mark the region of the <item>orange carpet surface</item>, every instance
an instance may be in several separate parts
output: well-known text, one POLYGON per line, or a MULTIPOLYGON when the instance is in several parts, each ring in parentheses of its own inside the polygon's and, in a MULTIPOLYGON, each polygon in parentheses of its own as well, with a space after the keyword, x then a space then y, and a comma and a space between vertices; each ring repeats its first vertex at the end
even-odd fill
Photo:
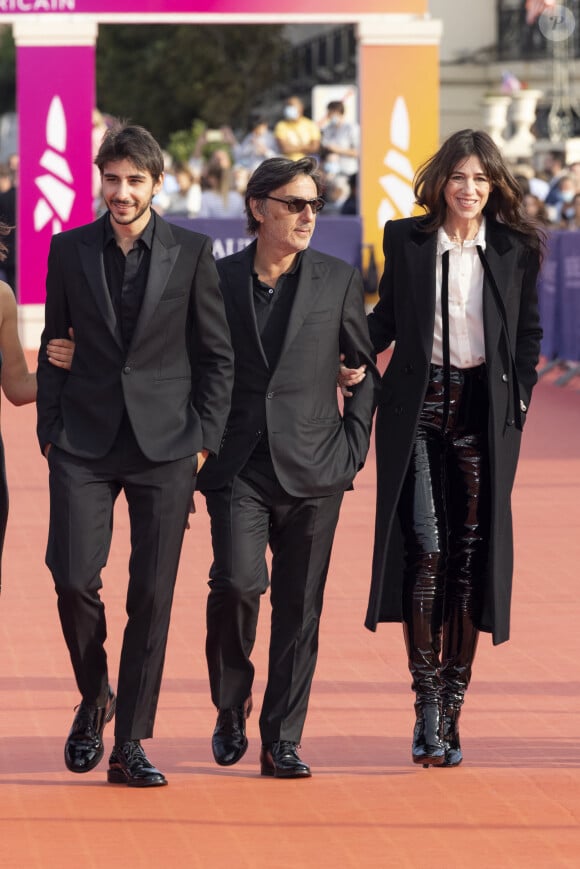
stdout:
MULTIPOLYGON (((413 702, 400 625, 382 625, 374 635, 363 628, 369 581, 375 492, 373 453, 344 502, 326 591, 319 660, 300 754, 313 768, 312 779, 285 781, 259 777, 258 713, 264 685, 269 625, 269 600, 264 596, 254 660, 256 666, 255 707, 247 726, 250 746, 240 764, 222 769, 213 763, 210 740, 216 716, 210 702, 204 654, 204 624, 210 549, 209 524, 201 495, 183 549, 154 739, 144 744, 149 756, 170 780, 167 788, 140 790, 106 784, 107 759, 112 743, 112 726, 105 729, 105 757, 97 769, 83 776, 70 774, 63 764, 63 746, 79 699, 59 626, 52 579, 43 562, 48 522, 47 468, 36 443, 34 407, 14 408, 3 399, 2 418, 11 500, 0 603, 0 867, 14 869, 148 869, 154 867, 221 869, 386 867, 442 869, 573 867, 580 866, 580 607, 580 392, 577 381, 561 389, 548 376, 539 383, 530 412, 513 500, 516 549, 511 641, 494 649, 488 635, 482 636, 462 720, 463 765, 456 769, 415 768, 410 760, 413 702)), ((129 545, 127 511, 122 495, 117 505, 111 557, 103 575, 109 634, 107 646, 114 685, 123 628, 129 545)))

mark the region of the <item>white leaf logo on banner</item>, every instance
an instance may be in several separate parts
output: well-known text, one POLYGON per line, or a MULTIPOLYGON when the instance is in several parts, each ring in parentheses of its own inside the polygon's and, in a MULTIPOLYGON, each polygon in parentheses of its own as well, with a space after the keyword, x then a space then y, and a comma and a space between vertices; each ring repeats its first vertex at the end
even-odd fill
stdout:
POLYGON ((39 233, 52 219, 52 234, 61 231, 63 222, 67 222, 70 217, 75 198, 75 193, 71 186, 74 180, 65 156, 67 137, 66 119, 61 99, 56 95, 52 100, 47 116, 46 129, 46 148, 39 162, 40 166, 49 173, 37 176, 34 181, 43 196, 37 201, 34 211, 34 230, 39 233))
POLYGON ((386 154, 384 160, 385 166, 392 171, 378 179, 387 197, 380 202, 377 214, 378 226, 383 227, 386 222, 396 216, 407 217, 411 215, 414 203, 414 195, 412 185, 414 173, 411 164, 407 155, 410 147, 410 120, 404 97, 398 97, 395 102, 391 116, 390 131, 391 147, 386 154))

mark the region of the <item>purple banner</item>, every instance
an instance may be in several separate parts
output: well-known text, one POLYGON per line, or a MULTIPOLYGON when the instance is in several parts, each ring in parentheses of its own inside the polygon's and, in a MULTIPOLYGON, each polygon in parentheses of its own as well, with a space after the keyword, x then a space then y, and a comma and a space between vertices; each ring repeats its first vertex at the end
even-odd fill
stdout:
POLYGON ((559 284, 560 292, 560 346, 557 356, 562 359, 580 361, 580 232, 562 232, 560 236, 559 244, 560 250, 559 284))
MULTIPOLYGON (((360 217, 346 216, 318 217, 312 241, 312 248, 340 258, 360 269, 361 261, 362 226, 360 217)), ((219 219, 209 219, 197 218, 193 219, 173 217, 167 215, 166 220, 194 231, 208 235, 213 241, 213 251, 216 259, 229 255, 246 247, 253 240, 246 232, 244 220, 219 219)))
POLYGON ((559 302, 560 302, 559 285, 560 245, 561 232, 549 232, 547 241, 548 246, 542 267, 538 283, 538 291, 540 318, 543 334, 541 349, 541 354, 551 360, 558 355, 560 343, 559 302))
POLYGON ((94 76, 95 54, 93 47, 19 47, 17 51, 20 174, 18 210, 19 303, 44 303, 47 254, 53 233, 89 222, 93 219, 91 193, 92 166, 91 143, 91 114, 94 103, 94 76))

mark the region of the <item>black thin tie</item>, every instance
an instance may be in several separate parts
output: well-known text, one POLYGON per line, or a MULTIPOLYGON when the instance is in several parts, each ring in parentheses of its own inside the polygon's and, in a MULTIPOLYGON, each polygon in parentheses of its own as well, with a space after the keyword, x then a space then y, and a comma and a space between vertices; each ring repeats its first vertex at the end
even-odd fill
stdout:
POLYGON ((449 252, 447 249, 442 256, 442 276, 441 299, 442 327, 443 361, 443 373, 444 399, 442 425, 442 431, 445 432, 448 423, 450 407, 450 358, 449 335, 449 252))

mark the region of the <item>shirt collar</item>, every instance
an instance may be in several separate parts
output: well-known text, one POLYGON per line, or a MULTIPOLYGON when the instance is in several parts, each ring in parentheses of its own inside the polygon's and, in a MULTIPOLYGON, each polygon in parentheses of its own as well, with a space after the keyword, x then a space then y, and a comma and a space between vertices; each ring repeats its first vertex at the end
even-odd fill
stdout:
MULTIPOLYGON (((155 213, 152 209, 149 222, 140 236, 136 240, 136 244, 142 242, 147 248, 151 249, 152 245, 155 225, 155 213)), ((109 219, 105 221, 105 246, 112 242, 116 242, 115 235, 112 226, 110 216, 109 219)))
MULTIPOLYGON (((461 243, 450 240, 443 226, 438 228, 437 239, 437 255, 441 255, 447 251, 454 250, 461 247, 461 243)), ((486 220, 484 215, 477 234, 474 239, 465 241, 462 246, 464 248, 474 248, 479 245, 484 251, 486 247, 485 233, 486 227, 486 220)))
MULTIPOLYGON (((281 275, 283 277, 296 274, 300 267, 303 254, 305 250, 302 250, 297 253, 291 269, 281 275)), ((252 265, 252 277, 259 281, 257 273, 253 264, 252 265)))

